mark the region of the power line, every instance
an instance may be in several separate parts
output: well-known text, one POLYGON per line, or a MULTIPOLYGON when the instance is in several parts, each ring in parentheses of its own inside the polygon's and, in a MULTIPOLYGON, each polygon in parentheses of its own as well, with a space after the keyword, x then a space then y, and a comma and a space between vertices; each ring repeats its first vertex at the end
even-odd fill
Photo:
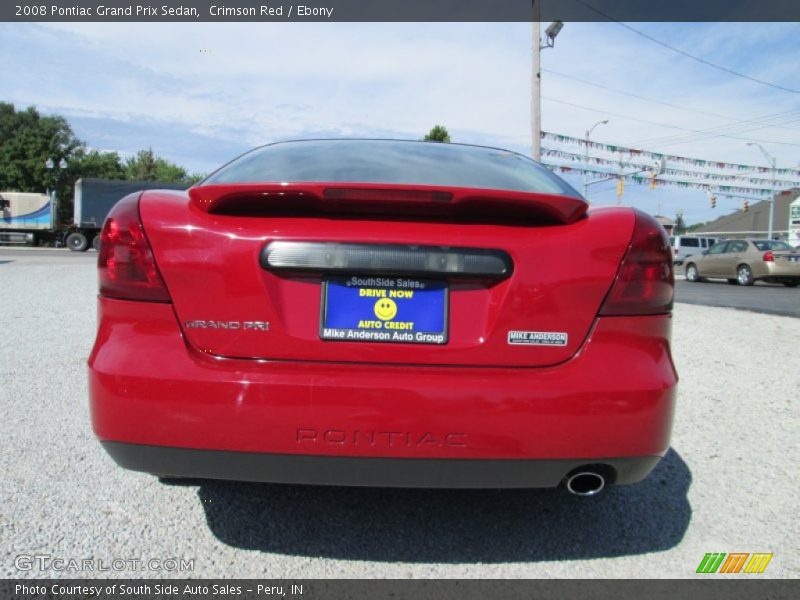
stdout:
POLYGON ((703 58, 693 55, 634 28, 629 25, 618 20, 581 0, 574 0, 578 3, 596 13, 642 37, 662 46, 674 52, 706 65, 732 75, 763 85, 784 91, 796 94, 800 94, 800 90, 789 88, 759 79, 750 76, 711 62, 703 58))
MULTIPOLYGON (((677 134, 645 139, 633 143, 636 144, 650 144, 657 143, 662 146, 701 141, 715 137, 725 137, 746 140, 748 139, 728 134, 743 133, 760 129, 775 127, 783 127, 789 123, 795 122, 800 111, 796 109, 772 115, 767 115, 724 125, 697 130, 686 130, 690 131, 696 131, 696 133, 677 134)), ((767 143, 786 145, 793 145, 792 143, 771 141, 767 143)), ((751 139, 747 141, 764 141, 751 139)))
MULTIPOLYGON (((720 128, 711 128, 707 130, 698 130, 665 123, 647 120, 609 111, 594 108, 547 96, 542 96, 542 98, 551 101, 581 109, 617 117, 629 120, 672 129, 676 129, 691 133, 696 135, 701 134, 706 138, 719 137, 723 137, 740 140, 800 147, 800 143, 783 142, 777 141, 741 137, 729 134, 734 132, 722 133, 715 133, 714 130, 720 128)), ((744 133, 776 125, 781 125, 785 123, 773 123, 765 125, 763 124, 737 131, 734 133, 744 133)), ((786 124, 800 121, 800 117, 785 121, 786 124)), ((742 122, 734 125, 745 125, 749 122, 742 122)), ((732 125, 721 126, 727 128, 734 126, 732 125)), ((679 142, 669 142, 672 143, 683 143, 683 139, 679 142)), ((771 119, 775 119, 778 115, 771 117, 771 119)), ((679 137, 677 136, 667 136, 670 137, 679 137)), ((787 111, 791 113, 795 111, 787 111)))
MULTIPOLYGON (((575 81, 587 85, 635 98, 641 100, 699 114, 721 118, 729 119, 733 121, 742 121, 742 118, 687 107, 640 95, 594 82, 571 75, 549 69, 543 68, 541 70, 550 74, 575 81)), ((784 127, 784 129, 800 130, 800 129, 784 127)))
MULTIPOLYGON (((666 128, 682 130, 689 133, 670 136, 663 138, 653 138, 653 140, 668 139, 679 137, 695 138, 699 133, 701 138, 722 137, 747 141, 758 141, 764 143, 777 144, 793 146, 800 146, 800 144, 796 143, 747 138, 731 135, 731 133, 743 133, 769 127, 791 123, 800 120, 800 116, 782 122, 755 125, 759 121, 767 120, 773 120, 784 115, 788 116, 799 111, 789 111, 770 116, 704 130, 698 130, 661 122, 647 120, 609 111, 594 108, 547 96, 541 96, 545 99, 581 109, 666 128), (728 129, 734 126, 739 127, 754 123, 755 126, 738 130, 732 130, 719 133, 717 129, 728 129)), ((683 140, 670 143, 683 143, 683 140)), ((685 141, 697 141, 688 139, 685 141)))
POLYGON ((601 89, 628 96, 642 100, 684 110, 706 115, 734 120, 739 120, 735 117, 694 109, 639 95, 593 82, 577 77, 542 67, 542 71, 601 89))
MULTIPOLYGON (((687 143, 697 141, 701 141, 715 137, 727 137, 751 141, 764 141, 762 140, 754 140, 730 134, 744 133, 761 129, 780 126, 797 121, 797 117, 800 113, 796 110, 742 121, 730 124, 696 130, 686 129, 687 133, 653 137, 637 141, 635 144, 648 144, 657 143, 661 145, 672 145, 680 143, 687 143)), ((768 143, 787 144, 793 144, 786 142, 771 141, 768 143)))

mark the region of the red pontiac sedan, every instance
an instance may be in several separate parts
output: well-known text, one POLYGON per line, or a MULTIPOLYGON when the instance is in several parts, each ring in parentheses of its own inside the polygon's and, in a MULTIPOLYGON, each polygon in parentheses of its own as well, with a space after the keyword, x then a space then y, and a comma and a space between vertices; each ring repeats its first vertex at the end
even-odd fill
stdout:
POLYGON ((93 430, 119 466, 160 475, 308 484, 466 488, 565 487, 576 494, 593 495, 607 485, 643 480, 668 450, 677 378, 670 351, 673 270, 669 239, 654 218, 631 208, 591 208, 575 190, 531 159, 510 151, 478 146, 390 140, 310 140, 270 144, 237 158, 186 192, 152 190, 126 196, 114 207, 104 225, 99 260, 99 331, 88 363, 93 430))

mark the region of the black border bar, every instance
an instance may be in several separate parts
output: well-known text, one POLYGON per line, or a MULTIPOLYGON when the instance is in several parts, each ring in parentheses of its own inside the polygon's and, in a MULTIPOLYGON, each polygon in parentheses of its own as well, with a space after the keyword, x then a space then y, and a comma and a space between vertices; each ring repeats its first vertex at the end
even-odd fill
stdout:
MULTIPOLYGON (((644 598, 648 600, 704 599, 729 600, 794 599, 800 595, 800 580, 764 580, 741 575, 711 576, 684 579, 645 580, 641 579, 611 580, 596 579, 550 580, 477 580, 473 579, 427 580, 366 580, 340 579, 336 580, 302 579, 203 579, 199 580, 179 579, 150 580, 110 579, 0 580, 0 599, 32 600, 42 598, 57 598, 61 600, 82 600, 89 597, 107 600, 149 600, 157 598, 183 599, 214 598, 221 600, 269 600, 277 597, 286 600, 482 600, 491 599, 514 600, 550 599, 637 600, 644 598), (92 590, 101 589, 100 595, 61 593, 65 591, 82 587, 92 590), (46 594, 20 593, 17 586, 45 589, 46 594), (286 592, 283 596, 258 591, 277 586, 286 592), (149 593, 120 594, 122 588, 129 590, 149 590, 149 593), (184 591, 187 586, 201 592, 192 595, 184 591)), ((576 561, 574 574, 581 575, 581 564, 576 561)), ((661 555, 652 557, 654 563, 668 559, 661 555)), ((687 566, 687 572, 693 574, 693 570, 687 566)))
POLYGON ((649 0, 301 0, 296 3, 290 0, 155 0, 53 0, 13 0, 0 3, 0 21, 79 22, 394 22, 523 22, 537 21, 606 22, 612 21, 645 22, 663 21, 668 22, 724 21, 732 22, 785 22, 800 21, 800 2, 792 0, 671 0, 660 2, 649 0))

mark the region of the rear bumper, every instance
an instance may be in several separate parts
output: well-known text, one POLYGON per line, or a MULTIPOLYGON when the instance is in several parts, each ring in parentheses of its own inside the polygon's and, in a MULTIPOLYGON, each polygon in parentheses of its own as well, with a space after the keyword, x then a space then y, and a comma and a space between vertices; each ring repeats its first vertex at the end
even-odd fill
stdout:
POLYGON ((775 262, 761 263, 762 268, 755 275, 756 278, 772 279, 779 280, 792 281, 800 280, 800 263, 782 264, 776 264, 775 262))
MULTIPOLYGON (((127 469, 169 476, 296 484, 391 487, 458 488, 505 488, 556 487, 571 473, 592 464, 592 460, 492 460, 337 457, 270 454, 160 447, 106 441, 103 446, 117 464, 127 469)), ((604 459, 600 469, 612 474, 609 483, 628 484, 640 481, 655 467, 661 456, 604 459)))
POLYGON ((89 361, 90 402, 94 432, 123 467, 169 475, 301 483, 465 487, 556 486, 571 469, 589 464, 608 465, 622 484, 643 478, 668 449, 677 379, 669 351, 670 316, 600 318, 577 356, 553 367, 508 369, 308 363, 212 358, 186 345, 170 305, 100 299, 98 336, 89 361))

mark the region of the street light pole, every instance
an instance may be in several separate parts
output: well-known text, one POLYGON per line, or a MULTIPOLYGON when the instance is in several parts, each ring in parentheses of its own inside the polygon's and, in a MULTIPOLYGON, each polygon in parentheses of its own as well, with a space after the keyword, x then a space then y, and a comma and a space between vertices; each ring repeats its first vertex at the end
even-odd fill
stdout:
POLYGON ((66 159, 62 157, 56 164, 52 158, 48 158, 45 163, 45 166, 51 174, 51 177, 54 181, 52 195, 49 187, 47 191, 53 205, 52 207, 53 215, 51 225, 54 229, 58 227, 59 219, 58 214, 59 208, 58 187, 63 173, 64 173, 68 166, 66 159), (57 164, 58 168, 59 168, 58 175, 54 177, 52 174, 57 164))
MULTIPOLYGON (((55 165, 54 161, 49 157, 45 162, 45 166, 48 171, 48 184, 52 180, 52 171, 55 165)), ((46 191, 48 197, 52 200, 51 190, 49 184, 46 191)))
POLYGON ((769 153, 760 143, 754 142, 748 142, 747 146, 757 146, 765 157, 770 165, 772 174, 772 183, 771 187, 772 193, 769 202, 769 210, 768 239, 772 239, 773 233, 773 220, 775 196, 777 192, 776 167, 776 158, 769 153))
POLYGON ((607 124, 610 120, 603 120, 596 123, 586 131, 585 138, 584 166, 583 177, 583 196, 587 198, 588 190, 588 184, 586 167, 588 167, 589 147, 590 136, 593 130, 600 125, 607 124))

